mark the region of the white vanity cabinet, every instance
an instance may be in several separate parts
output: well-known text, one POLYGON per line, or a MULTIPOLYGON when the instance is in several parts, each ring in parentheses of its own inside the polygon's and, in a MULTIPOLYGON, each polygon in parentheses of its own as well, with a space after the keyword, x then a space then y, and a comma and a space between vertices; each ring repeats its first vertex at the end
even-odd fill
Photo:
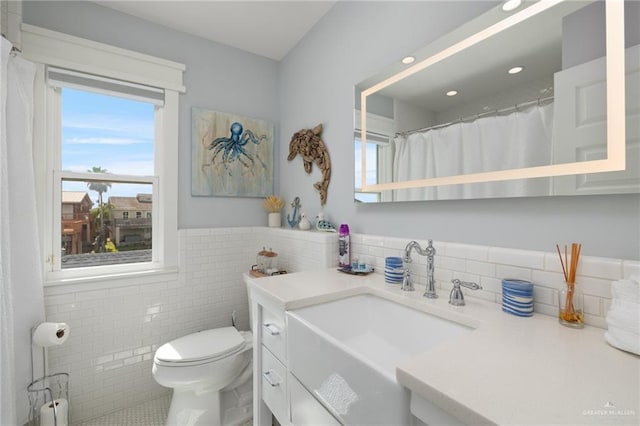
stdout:
POLYGON ((251 303, 254 339, 253 344, 254 368, 254 411, 254 425, 272 425, 272 414, 281 425, 291 425, 289 407, 288 374, 286 359, 286 328, 284 311, 272 305, 267 301, 251 297, 251 303))

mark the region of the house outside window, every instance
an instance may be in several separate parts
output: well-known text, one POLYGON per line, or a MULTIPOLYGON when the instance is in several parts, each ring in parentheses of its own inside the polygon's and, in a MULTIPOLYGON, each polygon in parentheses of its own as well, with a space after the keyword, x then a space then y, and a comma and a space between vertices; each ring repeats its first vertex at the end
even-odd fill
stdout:
POLYGON ((75 255, 90 252, 92 240, 91 238, 92 230, 90 211, 93 204, 87 192, 81 191, 62 191, 62 238, 62 255, 75 255))

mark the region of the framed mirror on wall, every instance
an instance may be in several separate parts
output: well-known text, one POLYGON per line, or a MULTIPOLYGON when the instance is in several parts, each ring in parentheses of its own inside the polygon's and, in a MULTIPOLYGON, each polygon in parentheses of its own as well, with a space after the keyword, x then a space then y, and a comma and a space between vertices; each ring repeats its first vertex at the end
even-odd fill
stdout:
POLYGON ((500 5, 410 56, 416 59, 412 64, 396 64, 357 85, 355 91, 354 135, 356 182, 355 199, 359 202, 382 202, 640 192, 640 27, 640 3, 631 1, 559 1, 525 2, 516 10, 504 11, 500 5))

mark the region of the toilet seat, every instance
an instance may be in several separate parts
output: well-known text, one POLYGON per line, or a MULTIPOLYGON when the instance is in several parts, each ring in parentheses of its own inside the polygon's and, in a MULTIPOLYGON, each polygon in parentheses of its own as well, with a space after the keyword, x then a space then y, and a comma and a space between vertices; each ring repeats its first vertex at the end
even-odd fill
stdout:
POLYGON ((244 350, 246 343, 246 338, 233 327, 224 327, 202 331, 178 338, 162 345, 155 353, 154 361, 157 365, 171 367, 185 367, 203 364, 211 362, 233 355, 244 350))

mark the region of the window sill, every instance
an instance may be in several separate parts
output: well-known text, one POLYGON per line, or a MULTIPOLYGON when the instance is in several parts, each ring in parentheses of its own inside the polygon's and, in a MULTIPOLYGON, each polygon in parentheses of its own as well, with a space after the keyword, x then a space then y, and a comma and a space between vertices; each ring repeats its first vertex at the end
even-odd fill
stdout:
POLYGON ((79 277, 59 279, 52 279, 44 282, 45 294, 55 294, 82 291, 108 289, 141 285, 157 284, 177 281, 179 272, 177 268, 171 269, 153 269, 141 271, 115 273, 86 277, 79 277))

